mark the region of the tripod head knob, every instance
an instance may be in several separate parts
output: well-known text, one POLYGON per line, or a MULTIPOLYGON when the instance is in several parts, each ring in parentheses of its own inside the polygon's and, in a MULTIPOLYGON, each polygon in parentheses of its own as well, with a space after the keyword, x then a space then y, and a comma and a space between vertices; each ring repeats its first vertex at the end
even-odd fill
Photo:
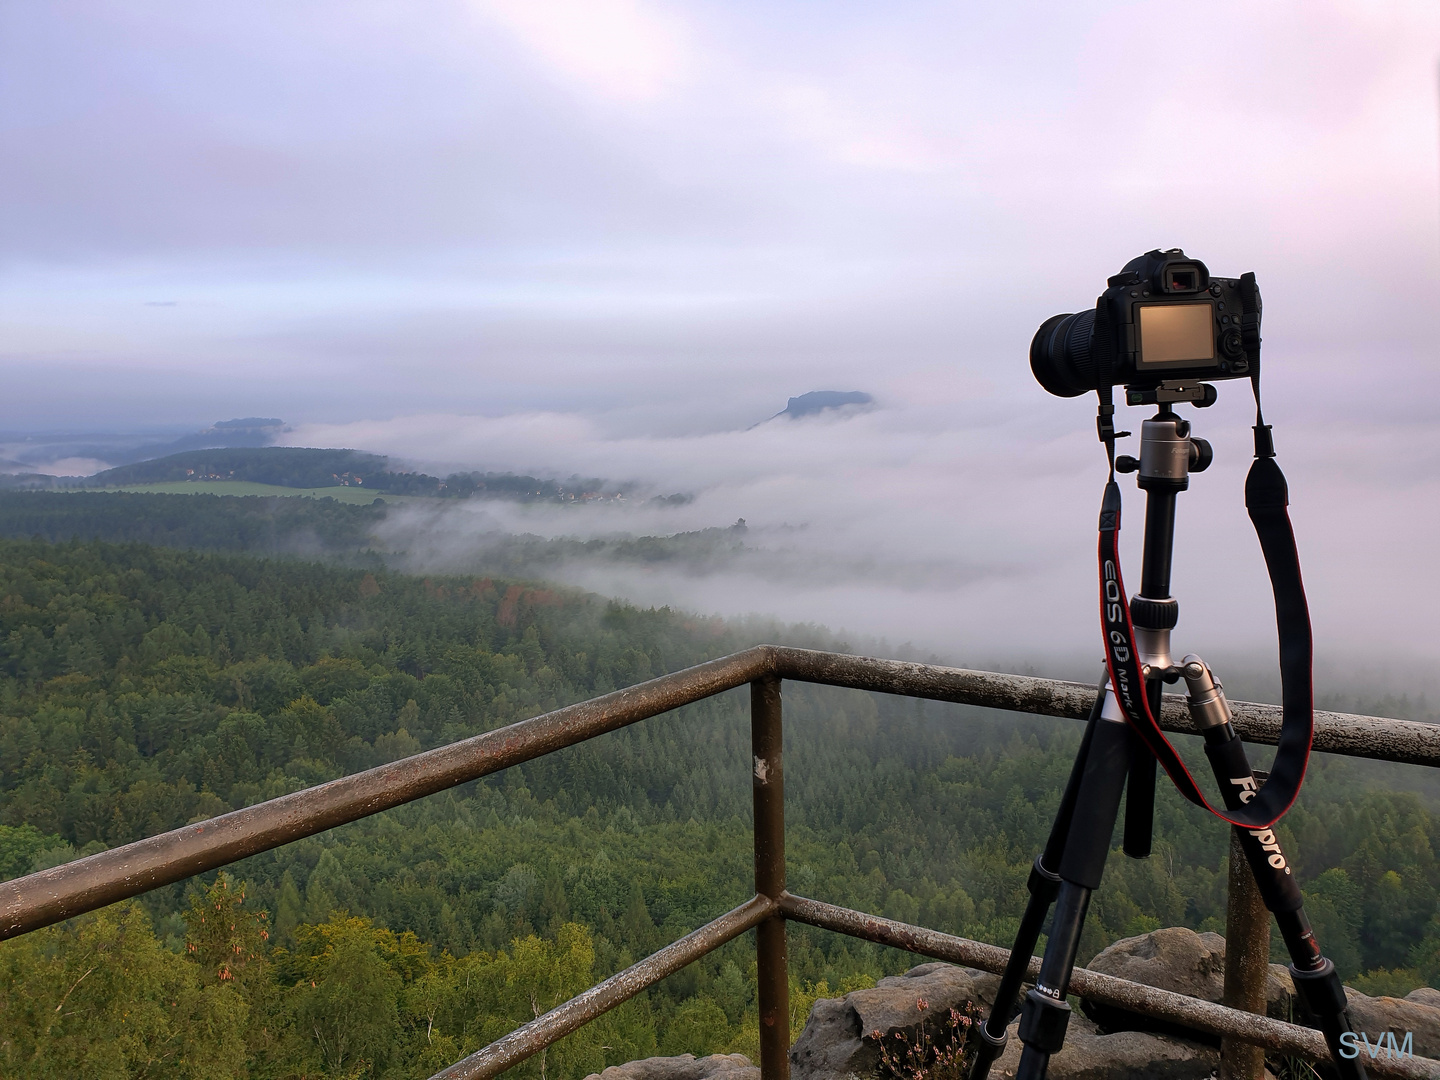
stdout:
POLYGON ((1209 441, 1202 438, 1190 436, 1190 457, 1189 472, 1202 472, 1209 467, 1213 460, 1213 449, 1209 441))
POLYGON ((1140 461, 1135 457, 1128 455, 1119 455, 1115 461, 1115 470, 1119 473, 1127 473, 1136 472, 1140 466, 1140 461))

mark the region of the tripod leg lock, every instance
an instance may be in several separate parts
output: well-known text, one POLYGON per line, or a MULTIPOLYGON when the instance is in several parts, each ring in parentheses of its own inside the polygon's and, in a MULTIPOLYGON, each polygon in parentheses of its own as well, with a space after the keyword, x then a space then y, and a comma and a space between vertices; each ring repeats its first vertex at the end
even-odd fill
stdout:
POLYGON ((1291 964, 1289 970, 1298 994, 1316 1017, 1337 1016, 1346 1012, 1348 1004, 1343 985, 1330 959, 1323 957, 1321 965, 1313 970, 1303 971, 1291 964))
MULTIPOLYGON (((1008 1029, 1002 1031, 998 1037, 991 1034, 985 1024, 980 1024, 977 1028, 980 1045, 977 1049, 977 1057, 984 1062, 984 1069, 987 1076, 990 1063, 999 1058, 1003 1053, 1005 1047, 1008 1043, 1008 1029)), ((976 1073, 972 1072, 972 1079, 976 1073)))
POLYGON ((1027 889, 1032 896, 1043 897, 1047 903, 1052 903, 1058 894, 1061 879, 1058 874, 1052 872, 1043 865, 1043 854, 1034 860, 1027 883, 1027 889))
POLYGON ((1026 1047, 1051 1055, 1057 1053, 1063 1046, 1070 1016, 1072 1011, 1067 1001, 1053 999, 1037 989, 1032 989, 1027 993, 1019 1027, 1019 1035, 1026 1047))

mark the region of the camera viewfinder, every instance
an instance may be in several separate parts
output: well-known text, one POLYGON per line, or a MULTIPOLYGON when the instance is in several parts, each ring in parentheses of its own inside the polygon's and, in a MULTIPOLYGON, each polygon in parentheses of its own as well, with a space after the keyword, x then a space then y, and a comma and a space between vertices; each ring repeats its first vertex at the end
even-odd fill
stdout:
POLYGON ((1199 275, 1195 266, 1168 266, 1164 272, 1163 283, 1163 290, 1168 293, 1188 293, 1197 291, 1200 287, 1199 275))

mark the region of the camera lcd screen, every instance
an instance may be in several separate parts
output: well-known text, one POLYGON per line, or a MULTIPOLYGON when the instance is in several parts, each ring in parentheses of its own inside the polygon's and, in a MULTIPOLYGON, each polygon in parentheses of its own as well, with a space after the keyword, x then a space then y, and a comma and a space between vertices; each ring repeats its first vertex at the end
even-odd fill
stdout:
POLYGON ((1214 360, 1213 308, 1209 303, 1138 305, 1140 355, 1138 363, 1142 366, 1214 360))

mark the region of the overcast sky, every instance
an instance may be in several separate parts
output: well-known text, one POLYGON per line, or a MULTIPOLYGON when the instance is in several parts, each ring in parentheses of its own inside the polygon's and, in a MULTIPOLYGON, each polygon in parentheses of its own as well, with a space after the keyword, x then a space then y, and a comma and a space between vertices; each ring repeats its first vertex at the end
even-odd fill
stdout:
MULTIPOLYGON (((1005 596, 1055 597, 1043 630, 1007 621, 1005 646, 1089 640, 1094 511, 1102 476, 1090 402, 1051 400, 1030 380, 1025 352, 1043 318, 1092 304, 1106 277, 1147 248, 1181 246, 1224 275, 1256 270, 1264 294, 1267 407, 1292 481, 1321 644, 1335 655, 1440 657, 1435 630, 1440 306, 1440 4, 1414 3, 648 3, 636 0, 174 4, 0 1, 0 430, 195 426, 244 414, 284 417, 297 441, 395 452, 422 463, 598 473, 698 492, 685 524, 787 524, 888 565, 927 565, 927 587, 895 585, 894 595, 785 601, 782 613, 901 636, 927 603, 925 642, 971 650, 974 637, 941 627, 1005 596), (870 391, 882 407, 854 420, 744 430, 798 393, 820 388, 870 391)), ((1201 423, 1220 459, 1182 503, 1182 570, 1199 631, 1268 641, 1260 558, 1239 506, 1249 394, 1232 383, 1201 423)), ((687 591, 668 598, 712 609, 765 606, 766 589, 687 591)))

